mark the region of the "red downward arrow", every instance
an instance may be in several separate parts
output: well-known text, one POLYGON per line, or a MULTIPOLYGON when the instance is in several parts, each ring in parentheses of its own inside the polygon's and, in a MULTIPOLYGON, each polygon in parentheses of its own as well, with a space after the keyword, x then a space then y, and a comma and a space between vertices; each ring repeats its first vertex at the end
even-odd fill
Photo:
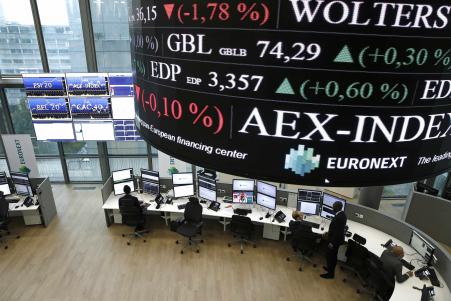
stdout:
POLYGON ((164 4, 164 8, 168 17, 168 19, 171 19, 172 14, 175 4, 164 4))

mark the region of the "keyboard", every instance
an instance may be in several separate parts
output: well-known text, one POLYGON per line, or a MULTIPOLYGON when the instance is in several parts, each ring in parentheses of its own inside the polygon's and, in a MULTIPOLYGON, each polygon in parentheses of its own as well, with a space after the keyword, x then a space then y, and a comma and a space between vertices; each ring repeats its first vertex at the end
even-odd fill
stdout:
POLYGON ((244 215, 244 216, 253 212, 252 211, 251 209, 247 209, 237 208, 238 209, 234 209, 234 213, 240 215, 244 215))
POLYGON ((405 260, 403 259, 401 259, 401 261, 402 265, 411 271, 411 270, 415 269, 415 267, 405 260))
POLYGON ((20 201, 22 199, 18 197, 12 197, 10 198, 6 198, 6 201, 9 203, 16 203, 20 201))
POLYGON ((313 228, 318 229, 319 229, 320 225, 321 224, 313 223, 315 222, 305 221, 304 219, 303 223, 313 228))
POLYGON ((428 268, 428 271, 430 275, 428 277, 431 282, 432 285, 438 287, 440 287, 440 283, 438 279, 434 269, 432 268, 428 268))
POLYGON ((187 204, 185 203, 186 204, 181 204, 177 206, 179 210, 184 209, 185 209, 185 208, 187 204))

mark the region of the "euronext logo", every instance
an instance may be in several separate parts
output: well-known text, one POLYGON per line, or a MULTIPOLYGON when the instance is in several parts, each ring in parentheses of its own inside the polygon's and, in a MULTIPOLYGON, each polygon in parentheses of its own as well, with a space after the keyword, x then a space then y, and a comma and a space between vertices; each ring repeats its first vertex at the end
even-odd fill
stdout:
POLYGON ((304 145, 298 145, 298 149, 292 148, 285 158, 285 169, 290 170, 290 169, 296 174, 302 176, 313 171, 315 169, 319 167, 320 155, 314 155, 314 148, 308 148, 306 149, 304 145))

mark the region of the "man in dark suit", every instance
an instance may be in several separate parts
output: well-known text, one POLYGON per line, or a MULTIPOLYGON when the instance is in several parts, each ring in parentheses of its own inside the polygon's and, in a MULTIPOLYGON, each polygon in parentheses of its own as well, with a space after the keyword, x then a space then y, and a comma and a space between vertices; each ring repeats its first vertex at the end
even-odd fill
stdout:
POLYGON ((347 222, 347 218, 345 214, 342 210, 344 205, 338 201, 333 204, 333 210, 335 215, 331 222, 329 227, 328 238, 328 243, 326 255, 327 266, 323 268, 327 271, 327 273, 319 275, 323 278, 328 279, 333 279, 337 262, 338 248, 344 243, 345 239, 345 227, 347 222))
POLYGON ((387 275, 388 279, 395 279, 399 283, 405 282, 408 278, 414 276, 412 271, 407 272, 406 274, 402 274, 402 264, 401 260, 404 256, 404 249, 400 246, 395 246, 391 249, 385 250, 382 254, 380 258, 383 265, 383 269, 385 274, 387 275))
MULTIPOLYGON (((127 185, 125 185, 123 189, 125 195, 120 198, 119 199, 119 208, 123 207, 124 206, 126 207, 135 206, 141 210, 142 210, 142 202, 139 201, 138 198, 130 194, 131 192, 131 188, 127 185)), ((144 225, 139 224, 136 228, 137 231, 144 229, 144 225)))

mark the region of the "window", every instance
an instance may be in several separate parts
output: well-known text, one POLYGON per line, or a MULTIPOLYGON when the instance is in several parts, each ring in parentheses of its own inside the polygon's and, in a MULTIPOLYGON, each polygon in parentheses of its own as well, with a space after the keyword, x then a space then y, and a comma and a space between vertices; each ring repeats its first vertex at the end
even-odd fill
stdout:
POLYGON ((128 14, 127 1, 111 1, 91 0, 91 14, 93 26, 96 52, 98 66, 98 70, 102 72, 131 72, 130 42, 129 37, 128 14))
POLYGON ((97 142, 93 141, 86 141, 88 142, 83 142, 63 143, 64 154, 68 155, 98 155, 98 153, 97 142))
POLYGON ((409 194, 412 188, 412 183, 405 183, 407 184, 403 184, 395 185, 385 186, 383 190, 382 198, 396 198, 405 199, 409 194))
POLYGON ((98 158, 71 158, 66 160, 70 181, 84 181, 82 182, 91 181, 101 181, 102 179, 101 177, 100 162, 98 158))
POLYGON ((149 168, 148 164, 148 160, 146 156, 145 158, 110 158, 109 161, 110 169, 111 171, 124 169, 129 168, 133 168, 135 176, 136 175, 140 175, 140 172, 141 168, 147 169, 149 168))
POLYGON ((146 143, 142 141, 132 142, 118 142, 108 141, 107 144, 108 150, 108 154, 111 155, 147 155, 147 145, 146 143))
POLYGON ((43 177, 49 177, 51 181, 60 181, 60 182, 64 181, 64 177, 60 159, 58 158, 37 158, 37 164, 40 176, 43 177))
POLYGON ((9 53, 2 53, 2 60, 11 59, 11 63, 3 63, 0 66, 0 73, 6 74, 11 73, 11 69, 20 73, 33 73, 42 72, 42 64, 40 58, 38 45, 36 39, 36 33, 34 27, 33 19, 29 0, 0 0, 0 39, 7 39, 10 43, 1 43, 0 48, 9 49, 9 53), (21 48, 26 46, 27 49, 34 49, 38 50, 34 54, 22 53, 21 48), (23 62, 23 59, 31 59, 29 58, 35 59, 38 63, 32 64, 23 62), (14 59, 19 60, 18 63, 12 63, 14 59))
POLYGON ((40 16, 45 43, 53 43, 52 49, 60 49, 68 52, 63 56, 53 52, 47 52, 49 63, 50 71, 54 73, 56 69, 66 72, 83 72, 87 71, 85 51, 78 0, 37 0, 38 7, 40 16), (62 57, 65 61, 64 64, 59 61, 62 57))
POLYGON ((9 170, 7 164, 6 159, 0 159, 0 171, 5 171, 8 176, 9 176, 9 170))
POLYGON ((34 148, 36 155, 58 155, 58 150, 57 143, 53 142, 48 142, 36 141, 34 129, 32 124, 31 115, 29 111, 24 90, 22 89, 5 89, 7 100, 8 106, 10 111, 14 129, 15 133, 20 134, 29 134, 31 135, 34 148))

